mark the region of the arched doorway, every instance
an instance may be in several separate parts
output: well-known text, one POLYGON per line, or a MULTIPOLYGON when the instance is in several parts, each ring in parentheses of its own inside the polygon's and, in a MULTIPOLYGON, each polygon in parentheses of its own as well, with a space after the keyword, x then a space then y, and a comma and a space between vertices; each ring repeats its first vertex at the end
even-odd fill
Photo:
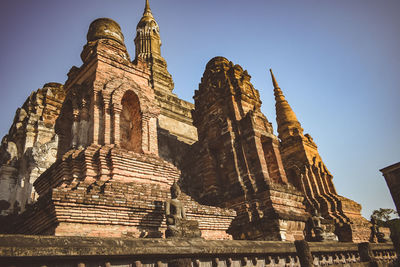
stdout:
POLYGON ((140 106, 139 100, 137 95, 132 91, 127 91, 124 95, 121 101, 122 109, 120 117, 120 146, 125 149, 137 152, 142 152, 142 122, 140 106))

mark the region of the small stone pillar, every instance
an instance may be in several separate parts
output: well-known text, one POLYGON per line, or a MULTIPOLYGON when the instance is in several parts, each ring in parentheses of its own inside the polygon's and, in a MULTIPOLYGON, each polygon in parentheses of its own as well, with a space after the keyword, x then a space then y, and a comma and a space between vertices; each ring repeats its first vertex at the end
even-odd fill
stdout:
POLYGON ((363 262, 374 262, 374 256, 369 242, 358 243, 358 248, 360 257, 360 261, 363 262))
POLYGON ((168 267, 190 267, 192 266, 192 262, 191 258, 182 258, 180 259, 174 259, 169 261, 168 263, 168 267))
POLYGON ((301 266, 302 267, 313 267, 313 259, 309 246, 308 242, 304 240, 296 240, 294 243, 296 248, 297 254, 299 258, 301 266))

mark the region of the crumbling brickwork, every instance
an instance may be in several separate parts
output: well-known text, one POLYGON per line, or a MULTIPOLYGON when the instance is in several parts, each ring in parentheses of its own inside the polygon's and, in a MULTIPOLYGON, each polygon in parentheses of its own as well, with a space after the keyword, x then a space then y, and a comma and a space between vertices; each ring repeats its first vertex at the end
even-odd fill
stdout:
MULTIPOLYGON (((34 184, 41 196, 36 205, 36 210, 42 210, 53 211, 42 214, 32 209, 25 213, 17 223, 21 233, 47 234, 54 235, 107 236, 158 237, 162 237, 165 229, 164 210, 164 200, 169 198, 169 186, 175 179, 179 179, 179 173, 172 165, 165 162, 156 157, 150 157, 114 148, 100 147, 91 146, 84 150, 71 153, 62 163, 62 167, 54 165, 34 184), (102 169, 106 173, 112 173, 110 179, 106 181, 96 180, 97 169, 102 169), (76 173, 72 175, 68 172, 73 169, 77 170, 88 169, 85 180, 72 179, 84 175, 76 173), (96 166, 88 165, 92 162, 98 162, 96 166), (54 188, 47 188, 48 183, 52 184, 54 188), (108 165, 114 168, 106 169, 108 165), (85 162, 83 167, 81 162, 85 162)), ((233 211, 225 210, 218 208, 199 205, 185 194, 182 199, 185 204, 189 218, 194 218, 200 222, 200 229, 205 231, 205 238, 230 238, 226 231, 235 215, 233 211)))
POLYGON ((45 171, 56 160, 57 146, 58 140, 54 130, 54 125, 60 111, 65 95, 64 90, 62 85, 57 83, 47 83, 43 88, 33 92, 25 102, 22 107, 17 110, 13 123, 7 135, 3 137, 2 143, 0 149, 0 188, 1 214, 4 215, 12 213, 16 213, 25 210, 25 206, 33 201, 38 197, 33 187, 33 183, 39 175, 45 171))
POLYGON ((190 183, 198 183, 198 196, 201 202, 226 208, 234 208, 238 214, 230 230, 235 239, 291 240, 303 238, 304 223, 307 219, 302 194, 288 183, 279 151, 279 143, 277 137, 273 134, 272 127, 264 115, 260 112, 261 103, 258 92, 250 82, 250 75, 239 66, 222 57, 216 57, 208 62, 199 89, 195 93, 195 108, 193 112, 194 124, 198 128, 199 143, 196 160, 190 168, 194 170, 190 183))

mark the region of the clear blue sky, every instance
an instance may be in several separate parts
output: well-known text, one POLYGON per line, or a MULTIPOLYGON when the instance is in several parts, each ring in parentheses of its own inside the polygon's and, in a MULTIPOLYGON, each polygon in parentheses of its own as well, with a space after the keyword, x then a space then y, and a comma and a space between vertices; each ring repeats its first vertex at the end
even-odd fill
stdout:
MULTIPOLYGON (((248 70, 254 85, 260 92, 263 103, 262 110, 276 128, 273 89, 267 69, 272 68, 279 83, 306 132, 310 133, 319 147, 320 154, 333 176, 338 193, 363 204, 363 215, 369 218, 372 209, 395 207, 379 169, 400 161, 400 104, 400 1, 396 0, 324 0, 231 0, 227 1, 217 0, 190 1, 184 0, 150 0, 152 11, 159 24, 163 43, 162 51, 175 82, 175 93, 180 97, 191 102, 207 62, 214 56, 224 56, 248 70)), ((11 124, 16 108, 22 104, 32 91, 51 81, 65 83, 66 75, 72 65, 81 66, 80 56, 90 22, 99 17, 109 17, 117 21, 121 26, 128 50, 133 58, 135 29, 143 11, 144 0, 68 0, 2 0, 0 8, 1 38, 0 45, 0 110, 2 118, 0 125, 0 136, 5 135, 11 124)))

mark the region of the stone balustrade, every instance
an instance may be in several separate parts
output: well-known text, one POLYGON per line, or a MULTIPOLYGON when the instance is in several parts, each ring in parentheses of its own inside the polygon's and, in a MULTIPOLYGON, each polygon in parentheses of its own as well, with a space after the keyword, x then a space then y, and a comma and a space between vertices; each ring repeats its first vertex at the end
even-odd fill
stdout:
POLYGON ((0 235, 0 266, 10 267, 29 266, 48 267, 55 266, 104 267, 121 266, 150 267, 183 266, 203 267, 280 266, 288 267, 335 266, 368 266, 372 263, 376 266, 393 266, 397 256, 391 243, 381 244, 357 243, 310 243, 303 241, 290 242, 262 241, 215 240, 193 239, 145 239, 82 237, 66 237, 44 236, 10 235, 0 235))

